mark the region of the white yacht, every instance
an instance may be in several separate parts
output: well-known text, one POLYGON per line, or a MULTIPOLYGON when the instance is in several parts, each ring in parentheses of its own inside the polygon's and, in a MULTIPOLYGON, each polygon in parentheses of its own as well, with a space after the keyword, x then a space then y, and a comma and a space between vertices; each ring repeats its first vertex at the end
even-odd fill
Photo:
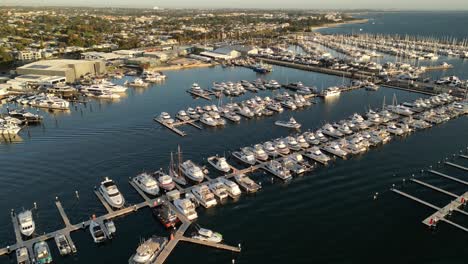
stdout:
POLYGON ((193 187, 191 191, 196 198, 197 198, 199 202, 203 207, 208 208, 213 207, 217 205, 217 202, 214 195, 209 189, 210 188, 206 185, 198 185, 193 187))
POLYGON ((277 89, 281 88, 281 85, 275 80, 270 80, 269 82, 264 85, 266 87, 270 89, 277 89))
POLYGON ((198 183, 203 181, 205 175, 201 168, 193 163, 191 160, 188 160, 180 164, 180 168, 183 174, 193 181, 198 183))
POLYGON ((307 141, 303 135, 299 135, 296 139, 297 143, 299 144, 301 148, 306 149, 310 147, 309 143, 307 141))
POLYGON ((145 172, 142 173, 132 178, 132 182, 140 188, 141 190, 150 195, 156 196, 159 192, 159 187, 157 182, 153 177, 153 176, 145 172))
POLYGON ((186 198, 184 199, 178 199, 174 201, 174 205, 187 219, 191 221, 196 219, 197 217, 198 219, 198 215, 195 210, 195 205, 190 201, 191 200, 186 198))
POLYGON ((247 192, 250 193, 254 193, 261 189, 261 186, 244 174, 238 174, 234 176, 235 181, 247 192))
POLYGON ((164 248, 168 242, 167 238, 154 236, 142 242, 138 247, 135 254, 131 256, 128 263, 131 264, 149 264, 154 263, 157 257, 164 248))
POLYGON ((344 124, 338 125, 336 126, 339 132, 340 132, 345 135, 351 135, 353 132, 350 128, 346 123, 342 123, 344 124))
POLYGON ((191 108, 188 108, 186 114, 192 119, 196 119, 200 118, 200 114, 198 114, 198 113, 195 109, 191 108))
POLYGON ((263 144, 263 148, 265 151, 269 156, 274 158, 278 156, 279 154, 272 142, 268 141, 263 144))
POLYGON ((382 123, 383 122, 380 116, 379 115, 379 114, 372 110, 369 110, 366 115, 368 120, 373 123, 378 124, 382 123))
POLYGON ((21 247, 17 249, 16 248, 15 254, 16 252, 16 256, 17 262, 19 264, 30 264, 31 262, 31 260, 28 251, 26 247, 21 247))
POLYGON ((319 147, 314 146, 313 148, 307 149, 303 156, 305 156, 313 160, 323 164, 326 165, 331 160, 330 157, 329 157, 321 151, 319 147))
POLYGON ((214 232, 208 229, 202 228, 201 227, 198 231, 196 235, 192 236, 193 240, 194 239, 211 242, 212 243, 219 243, 223 240, 223 236, 220 233, 214 232))
POLYGON ((283 100, 282 102, 281 100, 281 105, 291 110, 295 110, 297 109, 297 105, 291 100, 283 100))
POLYGON ((387 126, 386 130, 390 133, 394 135, 396 135, 400 136, 404 134, 404 131, 400 128, 395 125, 395 123, 391 122, 392 123, 388 123, 387 126))
POLYGON ((125 93, 127 89, 127 87, 112 83, 112 82, 105 80, 104 79, 101 83, 101 86, 104 88, 109 90, 114 93, 125 93))
POLYGON ((414 114, 410 109, 402 105, 399 105, 395 106, 388 106, 389 110, 397 114, 405 116, 410 116, 414 114))
POLYGON ((193 83, 191 88, 190 91, 194 93, 203 93, 203 91, 200 86, 196 83, 193 83))
POLYGON ((123 207, 125 202, 124 198, 113 181, 107 177, 105 177, 105 180, 101 182, 99 189, 100 194, 101 194, 108 204, 113 207, 119 209, 123 207))
POLYGON ((253 165, 256 163, 256 159, 254 153, 247 148, 242 148, 241 151, 236 151, 232 153, 233 156, 243 162, 249 165, 253 165))
POLYGON ((275 160, 271 160, 273 161, 268 162, 265 164, 264 169, 274 175, 283 180, 288 180, 292 179, 292 176, 289 170, 282 166, 281 163, 275 160))
POLYGON ((342 134, 341 132, 336 130, 331 124, 325 124, 322 128, 322 133, 329 136, 337 138, 339 138, 343 136, 343 132, 342 134))
POLYGON ((169 125, 174 123, 174 119, 172 119, 170 115, 166 112, 163 112, 159 115, 158 120, 161 122, 169 125))
POLYGON ((19 225, 21 234, 22 234, 27 237, 31 236, 34 233, 35 229, 35 223, 33 219, 32 212, 31 210, 25 210, 17 214, 17 216, 19 225))
POLYGON ((283 140, 279 139, 277 140, 275 140, 275 147, 278 153, 285 155, 289 154, 290 152, 290 150, 283 140))
POLYGON ((241 194, 241 190, 240 190, 238 185, 234 182, 225 178, 220 178, 219 181, 221 183, 225 186, 229 196, 232 198, 236 198, 240 196, 241 194))
POLYGON ((316 134, 316 137, 319 141, 320 139, 320 142, 324 143, 328 142, 328 138, 326 137, 325 136, 322 131, 323 130, 317 130, 315 136, 316 134))
POLYGON ((237 111, 238 114, 243 116, 247 118, 251 118, 255 116, 255 114, 247 107, 245 106, 241 108, 237 111))
POLYGON ((327 143, 324 147, 323 145, 323 150, 324 150, 334 155, 344 159, 347 155, 348 153, 340 148, 340 146, 335 142, 329 142, 331 143, 327 143))
POLYGON ((261 144, 257 144, 250 150, 253 151, 255 156, 257 160, 261 161, 265 161, 268 160, 269 156, 268 155, 261 144))
POLYGON ((274 102, 272 102, 267 105, 267 108, 273 111, 280 113, 284 111, 284 110, 280 103, 274 102))
POLYGON ((177 113, 176 118, 180 119, 178 120, 187 121, 191 119, 189 115, 188 115, 186 111, 182 110, 181 110, 177 113))
POLYGON ((127 81, 125 81, 125 85, 134 87, 139 88, 144 88, 149 86, 149 83, 145 82, 143 79, 139 78, 135 78, 134 80, 129 82, 127 81))
POLYGON ((289 128, 298 129, 301 127, 301 123, 300 125, 295 119, 291 117, 289 120, 290 121, 277 121, 276 120, 275 125, 289 128))
POLYGON ((302 136, 306 141, 308 143, 313 145, 317 145, 320 144, 320 140, 317 138, 316 137, 314 133, 312 132, 305 132, 302 136))
POLYGON ((219 124, 218 123, 214 118, 213 120, 213 117, 206 113, 205 114, 204 113, 200 119, 200 123, 201 122, 206 125, 211 127, 215 127, 219 124))
POLYGON ((21 129, 22 128, 16 125, 4 123, 0 123, 0 134, 9 135, 14 135, 18 134, 21 129))
POLYGON ((33 247, 35 256, 35 260, 34 263, 41 264, 51 263, 52 262, 52 258, 50 250, 48 245, 46 241, 41 241, 36 243, 35 243, 33 247))
POLYGON ((156 178, 158 183, 160 187, 161 188, 167 191, 170 191, 174 189, 175 187, 175 183, 170 175, 164 173, 162 169, 160 169, 160 170, 153 173, 154 177, 156 178))
POLYGON ((324 98, 332 97, 340 95, 341 91, 341 89, 340 88, 335 86, 336 87, 330 87, 323 90, 322 91, 321 93, 324 98))
POLYGON ((229 195, 227 188, 222 182, 216 180, 211 183, 208 186, 211 192, 221 201, 226 199, 229 195))
POLYGON ((367 84, 367 86, 366 84, 364 88, 369 91, 377 91, 380 87, 380 86, 375 84, 371 82, 367 84))
POLYGON ((231 169, 231 167, 227 162, 225 157, 212 156, 207 159, 208 163, 218 170, 223 172, 228 173, 231 169))
POLYGON ((94 242, 97 243, 101 243, 105 241, 107 239, 102 226, 97 222, 93 219, 90 223, 89 226, 89 230, 94 242))
POLYGON ((295 137, 291 136, 289 136, 285 138, 285 140, 287 144, 289 149, 296 151, 298 151, 302 148, 301 147, 297 141, 295 137))

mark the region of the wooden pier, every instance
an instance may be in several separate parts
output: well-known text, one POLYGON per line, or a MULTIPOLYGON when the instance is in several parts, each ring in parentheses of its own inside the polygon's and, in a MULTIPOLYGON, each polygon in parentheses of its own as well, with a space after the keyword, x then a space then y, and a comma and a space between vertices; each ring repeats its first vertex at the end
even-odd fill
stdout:
POLYGON ((210 101, 213 99, 209 96, 212 95, 210 92, 206 91, 203 92, 205 93, 197 93, 189 90, 186 92, 192 95, 192 96, 202 98, 206 100, 210 101))
POLYGON ((158 123, 167 128, 178 135, 183 137, 187 135, 186 133, 180 130, 174 126, 172 125, 167 124, 164 122, 163 122, 157 118, 154 118, 154 121, 158 122, 158 123))

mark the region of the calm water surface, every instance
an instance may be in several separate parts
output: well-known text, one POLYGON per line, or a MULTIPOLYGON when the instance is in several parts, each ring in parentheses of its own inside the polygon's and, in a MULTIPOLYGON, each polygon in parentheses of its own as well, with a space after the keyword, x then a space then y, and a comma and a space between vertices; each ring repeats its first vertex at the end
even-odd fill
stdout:
MULTIPOLYGON (((231 263, 231 258, 237 258, 237 263, 359 263, 391 262, 408 263, 465 263, 468 256, 466 234, 444 224, 435 232, 428 231, 420 222, 432 212, 426 208, 387 191, 392 184, 400 185, 403 179, 467 145, 468 119, 463 117, 425 131, 418 132, 406 138, 399 138, 386 145, 345 161, 339 160, 327 167, 322 167, 286 185, 261 172, 254 174, 253 178, 263 183, 264 189, 256 195, 245 195, 239 200, 209 210, 199 209, 198 224, 221 232, 230 244, 242 243, 243 252, 237 256, 229 253, 181 243, 168 260, 168 263, 231 263), (371 199, 375 191, 380 193, 378 201, 371 199)), ((395 93, 401 103, 425 96, 396 90, 382 88, 376 92, 361 90, 345 93, 333 101, 321 101, 305 110, 292 112, 287 111, 277 116, 242 121, 239 125, 228 124, 225 129, 204 129, 200 131, 190 127, 182 127, 190 135, 182 138, 153 122, 152 117, 164 110, 174 114, 187 106, 205 105, 209 101, 192 99, 185 91, 195 81, 205 88, 213 81, 252 80, 259 77, 249 69, 216 67, 167 72, 168 78, 165 83, 146 89, 129 89, 126 96, 117 102, 94 101, 86 105, 77 105, 68 113, 53 114, 43 113, 46 119, 43 126, 25 128, 16 144, 0 144, 0 190, 0 242, 3 247, 15 240, 9 217, 10 209, 30 208, 35 201, 39 208, 35 213, 37 233, 47 232, 61 227, 61 220, 53 202, 56 196, 60 197, 73 223, 88 219, 91 214, 104 214, 105 210, 93 194, 93 189, 105 175, 114 178, 129 203, 141 202, 140 198, 128 183, 128 178, 144 170, 154 170, 168 165, 170 152, 176 150, 178 143, 182 146, 185 158, 203 164, 207 156, 226 153, 241 147, 288 135, 288 131, 273 125, 274 121, 294 116, 307 129, 315 129, 327 121, 337 121, 357 112, 364 113, 366 109, 380 107, 385 96, 388 101, 395 93), (79 191, 80 199, 75 199, 74 190, 79 191)), ((153 234, 169 235, 151 215, 148 208, 135 214, 116 220, 118 235, 116 239, 102 246, 95 246, 88 232, 80 231, 72 234, 78 249, 78 255, 60 258, 54 244, 50 243, 56 263, 126 263, 140 240, 153 234)), ((347 81, 336 77, 278 67, 265 77, 283 82, 301 80, 306 84, 326 87, 347 81)), ((449 202, 448 198, 418 186, 410 185, 404 189, 439 205, 449 202)), ((426 174, 427 181, 454 192, 466 191, 466 187, 426 174)), ((0 263, 15 263, 14 258, 2 257, 0 263)), ((462 172, 453 169, 443 168, 452 175, 462 172)), ((458 164, 468 165, 468 160, 457 160, 458 164)), ((247 93, 243 98, 232 99, 236 101, 253 96, 247 93)), ((260 95, 272 95, 269 90, 260 95)), ((457 221, 466 224, 467 218, 457 221)), ((243 166, 231 160, 238 168, 243 166)))

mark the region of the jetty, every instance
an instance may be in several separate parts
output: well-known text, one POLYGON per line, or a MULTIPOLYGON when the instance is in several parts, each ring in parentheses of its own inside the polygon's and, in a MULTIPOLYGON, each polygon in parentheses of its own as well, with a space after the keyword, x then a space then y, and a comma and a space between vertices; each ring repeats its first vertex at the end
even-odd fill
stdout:
MULTIPOLYGON (((468 212, 462 209, 468 200, 468 191, 460 195, 453 193, 413 177, 409 180, 422 186, 443 194, 447 195, 453 199, 449 203, 442 207, 437 206, 429 202, 425 201, 410 194, 404 192, 393 187, 391 191, 402 196, 419 203, 424 205, 436 211, 430 215, 423 220, 422 223, 427 226, 432 228, 436 226, 440 221, 447 223, 463 231, 468 232, 468 228, 454 222, 447 218, 455 212, 463 215, 468 216, 468 212)), ((468 185, 468 182, 463 181, 459 179, 431 169, 432 170, 428 170, 429 173, 451 180, 464 185, 468 185)), ((446 162, 445 164, 450 165, 446 162)))

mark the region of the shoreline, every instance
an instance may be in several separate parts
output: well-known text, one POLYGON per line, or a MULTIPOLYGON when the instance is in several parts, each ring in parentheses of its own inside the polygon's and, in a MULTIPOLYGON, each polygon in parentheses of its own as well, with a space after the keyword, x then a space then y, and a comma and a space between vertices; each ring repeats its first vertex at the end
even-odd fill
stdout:
POLYGON ((351 24, 363 24, 368 22, 370 20, 368 19, 359 19, 355 20, 349 21, 337 23, 330 24, 332 23, 325 24, 320 26, 312 27, 311 31, 315 32, 318 30, 326 28, 338 27, 339 26, 351 24))
POLYGON ((195 68, 199 68, 206 67, 214 66, 217 64, 207 63, 200 63, 202 64, 184 65, 170 65, 164 66, 152 67, 149 69, 156 71, 165 71, 178 70, 195 68))

